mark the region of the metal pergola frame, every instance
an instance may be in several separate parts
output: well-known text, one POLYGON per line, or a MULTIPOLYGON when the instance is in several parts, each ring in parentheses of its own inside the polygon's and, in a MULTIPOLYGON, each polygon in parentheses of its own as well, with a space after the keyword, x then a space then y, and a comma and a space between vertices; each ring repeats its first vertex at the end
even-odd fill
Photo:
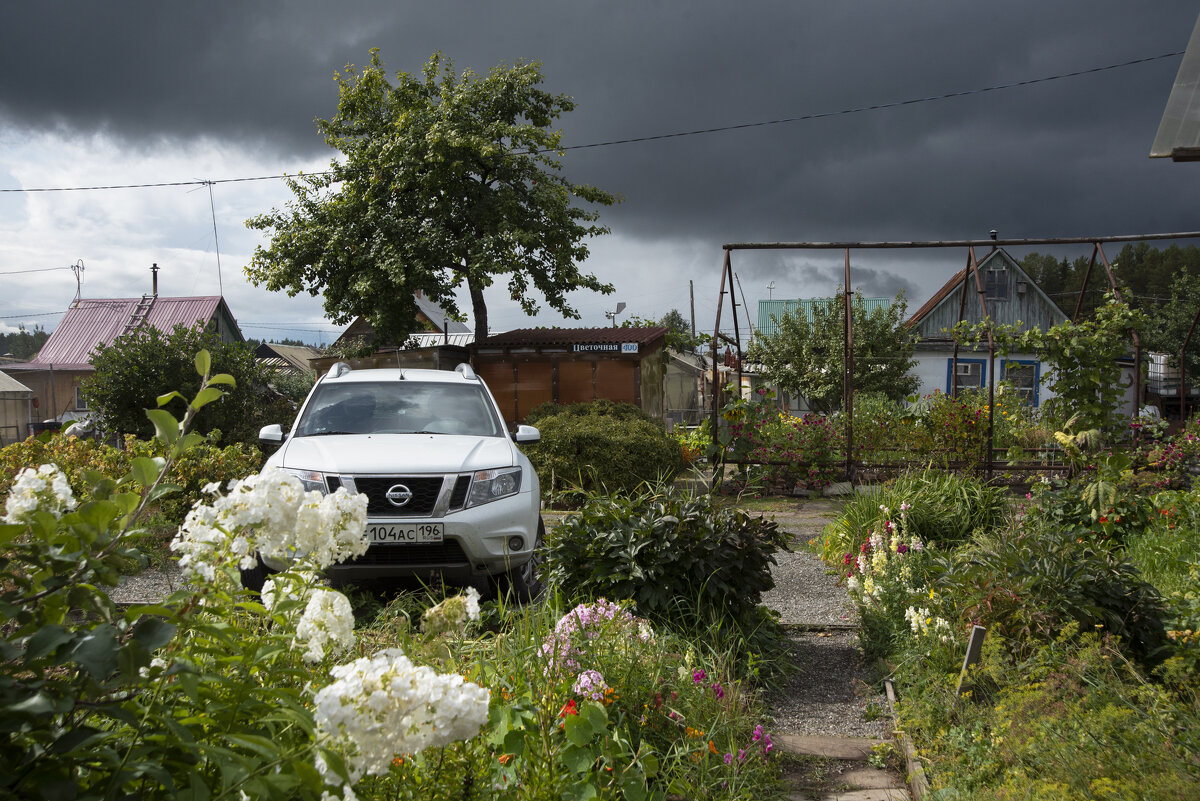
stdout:
MULTIPOLYGON (((1110 263, 1103 249, 1103 245, 1163 240, 1200 239, 1200 231, 1116 236, 997 239, 994 231, 989 239, 910 241, 800 242, 750 242, 725 244, 712 347, 713 390, 711 417, 714 435, 718 428, 721 393, 718 368, 718 354, 720 341, 733 346, 737 357, 737 387, 740 394, 742 382, 742 352, 731 253, 736 250, 841 250, 845 252, 843 297, 844 332, 843 408, 847 418, 845 456, 846 478, 853 482, 856 475, 853 453, 853 349, 851 253, 856 250, 967 248, 968 253, 960 300, 959 321, 964 318, 967 281, 973 278, 984 318, 988 317, 984 286, 979 275, 975 247, 995 248, 1058 245, 1092 245, 1092 253, 1072 319, 1077 320, 1081 312, 1083 299, 1098 257, 1104 269, 1109 288, 1121 299, 1110 263), (730 299, 734 335, 731 339, 720 331, 726 293, 730 299)), ((988 479, 993 477, 993 415, 995 384, 995 343, 988 331, 988 385, 989 407, 984 462, 988 479)), ((1141 406, 1141 341, 1136 331, 1130 330, 1135 362, 1134 376, 1135 410, 1141 406)), ((1192 335, 1200 321, 1199 309, 1181 351, 1180 414, 1185 417, 1187 387, 1184 355, 1192 335)), ((953 353, 952 392, 957 391, 957 370, 958 346, 956 342, 953 353)))

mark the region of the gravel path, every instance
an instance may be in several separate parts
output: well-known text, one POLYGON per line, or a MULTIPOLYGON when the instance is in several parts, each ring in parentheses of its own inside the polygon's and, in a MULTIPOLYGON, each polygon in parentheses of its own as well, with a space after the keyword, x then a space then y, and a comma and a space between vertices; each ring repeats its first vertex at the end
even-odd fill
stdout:
POLYGON ((797 669, 768 699, 776 729, 785 734, 885 738, 888 731, 886 696, 870 689, 870 672, 861 655, 854 627, 857 623, 854 607, 845 589, 807 546, 836 515, 838 504, 827 501, 798 502, 792 511, 766 513, 795 538, 794 551, 778 554, 773 574, 777 587, 763 598, 765 604, 780 613, 782 623, 790 629, 790 649, 797 669))

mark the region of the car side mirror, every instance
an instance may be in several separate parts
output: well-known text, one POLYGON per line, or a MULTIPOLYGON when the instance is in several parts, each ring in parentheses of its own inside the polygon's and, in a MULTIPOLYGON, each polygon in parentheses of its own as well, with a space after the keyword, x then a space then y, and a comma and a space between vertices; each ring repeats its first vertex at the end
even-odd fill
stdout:
POLYGON ((261 428, 258 435, 259 441, 278 444, 283 442, 284 434, 279 424, 271 424, 261 428))
POLYGON ((536 427, 525 425, 519 425, 512 437, 515 442, 520 443, 534 443, 540 441, 540 432, 536 427))

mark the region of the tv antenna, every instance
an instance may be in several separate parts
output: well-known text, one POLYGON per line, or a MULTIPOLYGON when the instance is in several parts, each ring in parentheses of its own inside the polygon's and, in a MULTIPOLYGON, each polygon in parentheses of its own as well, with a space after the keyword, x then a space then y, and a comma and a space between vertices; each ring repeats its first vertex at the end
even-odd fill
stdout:
POLYGON ((77 282, 77 292, 75 297, 75 301, 81 300, 81 287, 83 279, 84 269, 84 263, 82 259, 78 259, 77 262, 69 267, 75 275, 77 282))

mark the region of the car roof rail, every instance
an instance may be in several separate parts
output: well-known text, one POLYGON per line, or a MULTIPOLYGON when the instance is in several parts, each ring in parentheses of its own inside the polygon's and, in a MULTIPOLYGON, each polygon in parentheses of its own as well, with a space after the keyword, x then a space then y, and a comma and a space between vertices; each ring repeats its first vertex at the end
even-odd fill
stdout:
POLYGON ((338 361, 332 365, 326 375, 327 378, 338 378, 352 371, 352 367, 346 362, 342 361, 338 361))
POLYGON ((466 379, 471 380, 477 380, 478 377, 472 368, 468 363, 461 363, 456 366, 455 371, 460 374, 466 379))

